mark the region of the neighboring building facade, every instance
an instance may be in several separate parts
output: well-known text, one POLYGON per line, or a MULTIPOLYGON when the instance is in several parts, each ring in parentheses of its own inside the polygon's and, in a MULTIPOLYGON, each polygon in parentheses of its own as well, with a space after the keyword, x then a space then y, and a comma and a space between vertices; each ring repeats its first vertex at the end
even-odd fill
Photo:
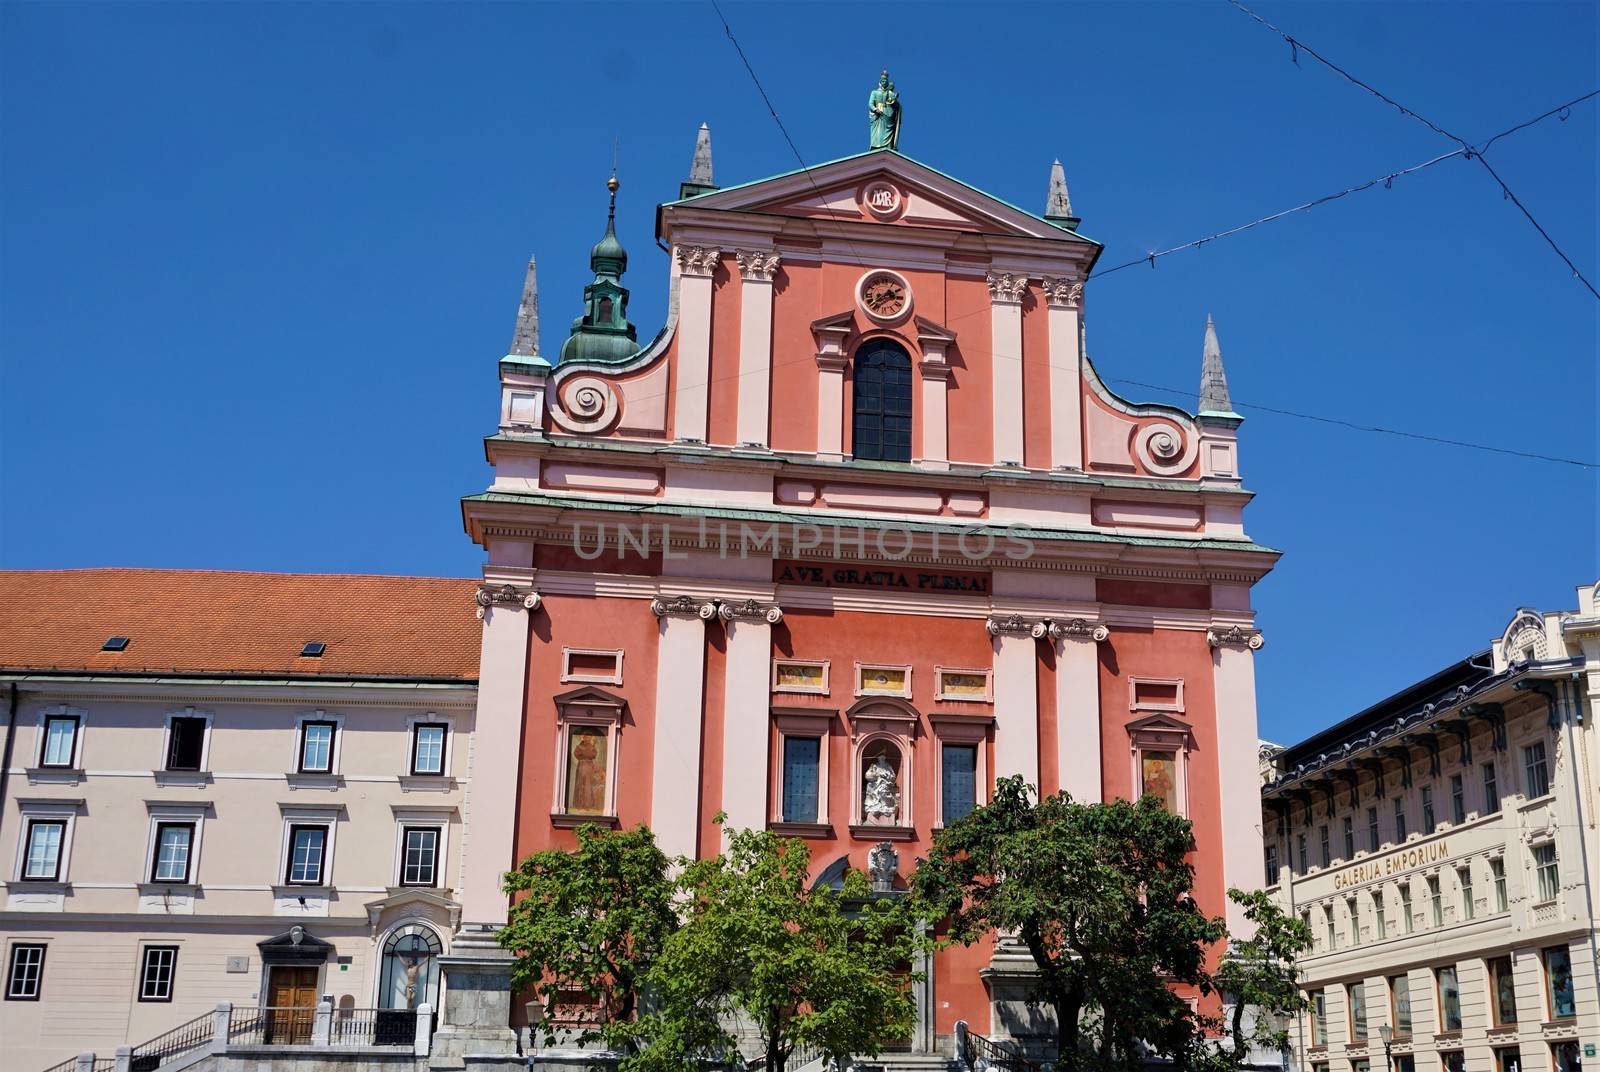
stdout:
MULTIPOLYGON (((472 580, 105 569, 0 573, 0 696, 10 711, 0 798, 0 861, 6 869, 0 927, 4 974, 0 1016, 5 1068, 37 1069, 86 1050, 108 1055, 210 1013, 218 1002, 309 1008, 324 994, 341 1008, 401 1010, 440 1003, 440 963, 459 921, 460 859, 466 815, 480 630, 472 580)), ((310 1017, 287 1017, 276 1040, 308 1042, 310 1017)))
POLYGON ((1309 924, 1316 944, 1299 966, 1314 1007, 1291 1031, 1294 1066, 1307 1072, 1367 1072, 1391 1059, 1397 1072, 1575 1072, 1600 1042, 1600 963, 1595 954, 1596 772, 1600 770, 1593 716, 1600 707, 1600 589, 1600 583, 1578 589, 1578 610, 1550 614, 1521 609, 1491 647, 1292 747, 1269 754, 1275 772, 1263 789, 1266 874, 1279 903, 1309 924))
MULTIPOLYGON (((1195 822, 1197 896, 1208 912, 1232 916, 1225 889, 1260 883, 1251 589, 1278 557, 1245 536, 1236 431, 1214 330, 1206 325, 1200 414, 1118 398, 1084 354, 1083 284, 1102 247, 1079 234, 1057 164, 1044 217, 1017 209, 889 148, 726 189, 715 187, 704 129, 688 183, 656 216, 671 292, 668 324, 642 348, 627 317, 626 254, 611 225, 590 256, 595 275, 556 365, 541 357, 532 265, 511 353, 501 361, 501 426, 486 442, 494 484, 463 502, 466 530, 488 553, 476 786, 517 808, 474 817, 462 914, 485 931, 505 919, 498 874, 528 852, 573 844, 577 824, 649 825, 667 853, 695 857, 720 852, 719 811, 733 828, 767 828, 808 840, 820 881, 846 863, 898 890, 940 826, 986 800, 996 779, 1008 775, 1091 802, 1155 791, 1195 822)), ((1018 1001, 1030 964, 1024 951, 986 946, 941 950, 927 967, 912 1050, 935 1050, 963 1018, 978 1032, 1028 1039, 1049 1028, 1018 1001)))

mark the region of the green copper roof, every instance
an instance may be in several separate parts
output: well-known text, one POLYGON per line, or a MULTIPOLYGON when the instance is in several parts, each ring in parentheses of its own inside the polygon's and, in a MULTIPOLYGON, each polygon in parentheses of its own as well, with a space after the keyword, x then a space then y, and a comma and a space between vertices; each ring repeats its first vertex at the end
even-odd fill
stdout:
POLYGON ((636 329, 626 316, 629 293, 619 282, 627 267, 627 253, 615 232, 615 214, 616 192, 620 185, 614 174, 608 182, 610 201, 606 230, 602 238, 591 250, 591 267, 595 274, 594 281, 584 289, 584 313, 573 321, 571 334, 562 347, 559 359, 615 361, 628 357, 637 350, 636 329))

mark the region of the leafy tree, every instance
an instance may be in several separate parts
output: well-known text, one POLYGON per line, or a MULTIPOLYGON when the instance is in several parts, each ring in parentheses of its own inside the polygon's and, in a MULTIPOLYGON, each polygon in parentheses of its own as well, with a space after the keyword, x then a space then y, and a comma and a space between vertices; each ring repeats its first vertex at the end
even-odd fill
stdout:
POLYGON ((558 1023, 599 1012, 598 1021, 581 1032, 580 1042, 598 1041, 631 1054, 639 1048, 637 1015, 642 982, 677 923, 669 861, 646 826, 619 832, 588 824, 578 828, 576 850, 548 850, 532 854, 504 878, 504 890, 513 897, 508 924, 499 934, 499 943, 516 954, 512 971, 513 987, 530 991, 542 1005, 545 1043, 555 1042, 558 1023))
POLYGON ((1233 940, 1211 980, 1211 985, 1228 996, 1233 1005, 1226 1027, 1231 1045, 1230 1056, 1240 1063, 1247 1059, 1252 1045, 1280 1052, 1287 1043, 1287 1030, 1281 1025, 1307 1008, 1310 1002, 1299 986, 1296 960, 1313 946, 1310 928, 1304 921, 1284 913, 1263 891, 1229 890, 1229 898, 1242 907, 1255 932, 1249 938, 1233 940), (1253 1021, 1246 1030, 1247 1009, 1253 1021))
POLYGON ((668 937, 649 974, 658 1008, 646 1028, 651 1040, 628 1070, 684 1069, 696 1060, 723 1057, 736 1046, 728 1025, 737 1021, 752 1026, 762 1042, 767 1072, 784 1072, 790 1054, 803 1047, 831 1055, 872 1055, 913 1028, 915 1012, 906 970, 918 948, 916 929, 903 898, 874 897, 863 874, 847 870, 841 890, 809 888, 809 850, 801 839, 781 839, 767 831, 734 831, 724 855, 686 863, 679 881, 683 924, 668 937))
POLYGON ((923 913, 948 920, 948 940, 970 944, 996 931, 1015 932, 1038 968, 1037 997, 1055 1010, 1059 1064, 1066 1069, 1132 1070, 1145 1051, 1182 1062, 1193 1052, 1204 1025, 1170 987, 1172 983, 1208 989, 1207 950, 1225 936, 1222 920, 1206 916, 1192 898, 1191 831, 1188 821, 1164 810, 1157 798, 1081 805, 1063 793, 1034 802, 1032 788, 1016 777, 998 782, 993 801, 937 833, 932 850, 912 881, 923 913))

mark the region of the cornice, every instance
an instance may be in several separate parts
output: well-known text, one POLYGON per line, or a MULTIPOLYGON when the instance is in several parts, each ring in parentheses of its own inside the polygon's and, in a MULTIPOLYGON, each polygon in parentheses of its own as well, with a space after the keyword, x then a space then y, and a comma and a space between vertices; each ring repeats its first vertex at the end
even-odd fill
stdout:
POLYGON ((23 693, 55 699, 91 698, 132 701, 194 703, 241 702, 264 705, 301 706, 315 702, 331 706, 385 708, 476 708, 477 681, 454 683, 350 683, 289 681, 281 678, 263 679, 204 677, 194 679, 101 674, 87 675, 66 675, 46 672, 0 672, 0 682, 15 682, 23 693))

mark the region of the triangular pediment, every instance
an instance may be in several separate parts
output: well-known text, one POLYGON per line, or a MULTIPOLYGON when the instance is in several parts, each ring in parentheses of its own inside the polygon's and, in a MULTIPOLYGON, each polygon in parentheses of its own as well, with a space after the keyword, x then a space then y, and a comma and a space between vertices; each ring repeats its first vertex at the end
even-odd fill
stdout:
POLYGON ((848 222, 945 229, 1082 244, 1096 248, 1098 243, 1016 207, 893 150, 878 150, 691 198, 675 204, 698 209, 747 212, 848 222))

